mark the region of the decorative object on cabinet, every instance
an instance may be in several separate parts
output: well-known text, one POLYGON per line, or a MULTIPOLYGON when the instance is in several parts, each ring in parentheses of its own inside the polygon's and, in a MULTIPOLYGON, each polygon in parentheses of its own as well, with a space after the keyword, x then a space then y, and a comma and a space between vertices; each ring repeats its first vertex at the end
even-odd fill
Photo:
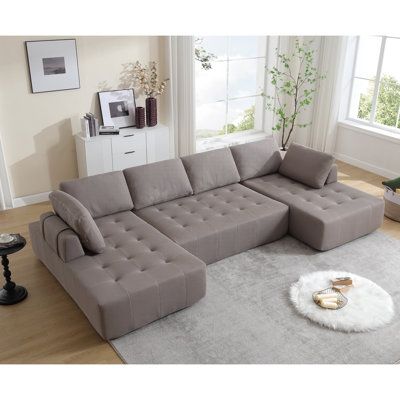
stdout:
POLYGON ((156 96, 160 95, 164 92, 168 78, 163 80, 164 81, 159 82, 158 78, 157 67, 156 62, 153 61, 149 63, 149 67, 144 67, 137 61, 133 67, 133 77, 134 81, 144 92, 147 97, 146 100, 146 120, 147 126, 151 127, 157 125, 157 103, 156 96))
POLYGON ((90 137, 97 136, 99 133, 99 122, 98 118, 95 117, 94 114, 89 112, 85 114, 81 121, 82 132, 82 136, 86 137, 90 137))
POLYGON ((157 102, 156 98, 152 97, 148 97, 145 101, 146 107, 146 122, 147 126, 151 127, 157 125, 157 102))
POLYGON ((99 131, 99 135, 118 135, 119 133, 119 128, 115 128, 114 126, 100 126, 99 131))
POLYGON ((134 89, 121 89, 123 90, 118 90, 98 92, 100 105, 103 121, 103 125, 112 125, 118 128, 135 127, 135 109, 136 107, 134 89))
POLYGON ((136 107, 135 120, 135 124, 138 129, 140 129, 144 128, 145 124, 145 111, 144 107, 136 107))
POLYGON ((120 170, 134 166, 141 165, 148 163, 165 160, 170 158, 170 153, 169 144, 170 140, 168 127, 161 124, 151 128, 146 127, 142 129, 132 128, 124 128, 119 131, 119 134, 111 135, 103 135, 87 138, 77 135, 75 137, 79 177, 89 176, 112 171, 120 170))
POLYGON ((36 93, 65 90, 76 89, 80 88, 80 82, 77 56, 76 43, 75 39, 66 39, 64 40, 51 40, 29 41, 25 42, 31 82, 31 87, 32 93, 36 93))

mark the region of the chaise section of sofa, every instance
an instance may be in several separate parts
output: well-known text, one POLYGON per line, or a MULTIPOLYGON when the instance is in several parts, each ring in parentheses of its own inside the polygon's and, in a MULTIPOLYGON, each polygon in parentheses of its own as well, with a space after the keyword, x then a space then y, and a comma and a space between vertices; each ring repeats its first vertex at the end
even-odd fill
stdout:
POLYGON ((320 189, 314 189, 279 174, 274 174, 246 181, 244 185, 289 206, 290 213, 289 222, 289 234, 318 250, 328 250, 358 238, 374 231, 382 225, 383 215, 383 205, 381 200, 358 190, 338 182, 328 184, 320 189))
POLYGON ((277 173, 247 180, 243 182, 245 186, 289 206, 289 234, 316 249, 322 251, 331 249, 370 233, 379 228, 383 220, 383 200, 338 182, 337 181, 337 168, 333 163, 333 158, 326 154, 297 145, 292 145, 288 152, 290 159, 283 161, 277 173))
POLYGON ((122 172, 99 177, 87 178, 83 184, 81 180, 61 185, 66 189, 73 193, 83 201, 91 212, 98 216, 94 220, 104 239, 105 247, 97 254, 83 248, 77 235, 62 219, 53 214, 45 215, 41 220, 30 225, 30 235, 34 252, 53 274, 82 310, 98 333, 105 339, 116 338, 176 311, 192 305, 206 294, 206 277, 205 264, 126 208, 131 208, 132 202, 122 172), (112 180, 114 185, 114 202, 104 201, 108 187, 107 180, 112 180), (64 245, 68 242, 70 246, 67 259, 64 245), (117 180, 123 185, 120 191, 114 184, 117 180), (94 197, 93 190, 98 194, 94 197), (83 188, 87 182, 87 189, 83 188))

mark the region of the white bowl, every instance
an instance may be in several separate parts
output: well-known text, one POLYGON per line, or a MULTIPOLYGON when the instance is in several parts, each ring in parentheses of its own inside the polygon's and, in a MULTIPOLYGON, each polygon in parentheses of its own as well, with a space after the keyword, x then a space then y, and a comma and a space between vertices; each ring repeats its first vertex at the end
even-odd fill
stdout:
POLYGON ((6 233, 1 233, 0 236, 0 243, 4 244, 12 242, 14 240, 14 236, 11 235, 6 233))

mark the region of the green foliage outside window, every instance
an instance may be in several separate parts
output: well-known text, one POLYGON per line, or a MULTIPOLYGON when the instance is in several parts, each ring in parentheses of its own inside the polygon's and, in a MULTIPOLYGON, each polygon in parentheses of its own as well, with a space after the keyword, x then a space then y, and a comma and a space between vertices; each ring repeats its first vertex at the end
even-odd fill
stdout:
POLYGON ((254 120, 255 106, 252 106, 244 111, 242 118, 237 125, 230 123, 226 125, 224 125, 221 131, 221 134, 228 133, 228 134, 236 132, 244 131, 254 129, 254 120))
MULTIPOLYGON (((377 101, 377 104, 375 118, 375 122, 388 126, 400 128, 400 82, 393 77, 385 74, 381 80, 377 101)), ((361 94, 357 118, 369 120, 371 112, 374 87, 374 83, 371 81, 366 94, 361 94)))

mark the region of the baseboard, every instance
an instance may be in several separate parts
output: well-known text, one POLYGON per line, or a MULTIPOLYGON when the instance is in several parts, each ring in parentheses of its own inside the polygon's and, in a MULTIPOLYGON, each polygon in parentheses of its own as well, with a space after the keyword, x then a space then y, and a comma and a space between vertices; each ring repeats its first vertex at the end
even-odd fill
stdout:
POLYGON ((15 208, 33 204, 44 202, 49 200, 49 196, 48 198, 50 192, 42 192, 44 193, 40 193, 21 197, 14 198, 13 201, 13 207, 15 208))
POLYGON ((400 172, 391 171, 377 166, 349 156, 342 154, 338 153, 334 153, 334 157, 339 160, 352 165, 376 174, 390 179, 396 178, 400 176, 400 172))

